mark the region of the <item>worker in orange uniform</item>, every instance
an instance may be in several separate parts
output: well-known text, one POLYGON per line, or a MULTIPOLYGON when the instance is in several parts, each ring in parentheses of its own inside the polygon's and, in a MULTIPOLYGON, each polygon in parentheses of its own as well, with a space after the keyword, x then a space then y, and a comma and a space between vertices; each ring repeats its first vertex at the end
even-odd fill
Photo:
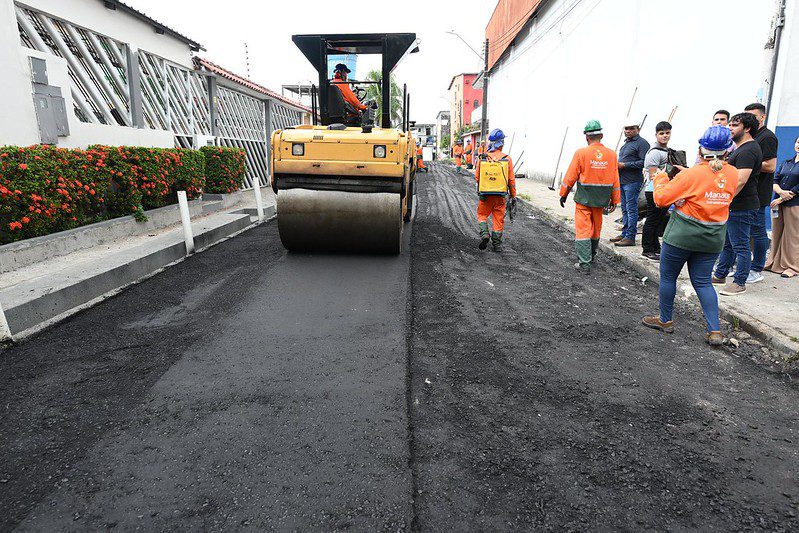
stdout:
POLYGON ((423 170, 427 173, 427 169, 424 164, 423 157, 423 150, 420 144, 419 146, 417 146, 416 154, 417 162, 417 170, 419 171, 423 170))
POLYGON ((472 156, 473 152, 473 148, 469 139, 467 139, 466 144, 464 149, 465 161, 467 169, 471 169, 473 168, 472 164, 473 160, 472 156))
POLYGON ((502 130, 494 128, 489 137, 490 145, 487 153, 476 161, 475 174, 479 199, 477 213, 480 235, 479 250, 485 250, 490 240, 494 252, 501 252, 502 246, 506 208, 506 198, 509 194, 512 202, 516 202, 516 182, 511 158, 500 150, 504 145, 505 136, 502 130), (489 232, 487 219, 491 215, 493 232, 489 232))
POLYGON ((331 81, 331 85, 334 85, 341 93, 345 101, 349 104, 356 110, 360 112, 364 111, 368 107, 362 104, 352 90, 350 85, 348 82, 348 75, 351 71, 344 63, 338 63, 334 69, 334 77, 331 81))
POLYGON ((480 156, 484 155, 486 151, 486 146, 485 141, 481 141, 478 145, 477 152, 478 160, 480 156))
POLYGON ((463 150, 462 141, 458 140, 453 148, 452 154, 455 159, 455 164, 459 172, 462 166, 462 162, 463 150))
POLYGON ((598 248, 603 218, 603 210, 607 209, 607 213, 612 213, 621 201, 617 154, 613 151, 601 144, 603 136, 600 121, 590 120, 584 129, 588 146, 576 151, 560 188, 560 203, 563 208, 571 190, 576 184, 577 188, 574 199, 576 204, 575 213, 575 245, 579 263, 574 265, 583 273, 588 274, 594 257, 598 248))

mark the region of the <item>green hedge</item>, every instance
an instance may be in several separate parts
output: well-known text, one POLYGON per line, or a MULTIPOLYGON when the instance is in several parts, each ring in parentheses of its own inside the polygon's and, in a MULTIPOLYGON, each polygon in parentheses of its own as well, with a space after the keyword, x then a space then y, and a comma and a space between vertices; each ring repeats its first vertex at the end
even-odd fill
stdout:
POLYGON ((230 193, 238 189, 243 181, 245 155, 243 150, 209 147, 199 150, 132 147, 110 147, 96 145, 86 150, 57 148, 45 146, 20 147, 12 146, 0 147, 0 244, 48 234, 111 218, 128 215, 143 216, 143 210, 159 207, 176 202, 176 190, 186 190, 188 198, 198 198, 204 191, 230 193), (210 181, 206 188, 206 165, 210 181))
POLYGON ((204 146, 199 150, 204 154, 206 163, 206 185, 205 192, 221 194, 231 193, 242 187, 246 171, 246 155, 244 150, 235 148, 204 146))

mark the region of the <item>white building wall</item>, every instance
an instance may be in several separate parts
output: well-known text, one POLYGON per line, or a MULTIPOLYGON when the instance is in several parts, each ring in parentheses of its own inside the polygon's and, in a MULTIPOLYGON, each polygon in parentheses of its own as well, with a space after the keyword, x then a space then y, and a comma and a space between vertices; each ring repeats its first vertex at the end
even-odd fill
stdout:
POLYGON ((99 0, 22 0, 17 3, 48 14, 54 17, 68 21, 76 25, 91 29, 106 36, 142 49, 189 68, 193 68, 189 45, 166 34, 157 34, 152 25, 120 10, 105 9, 103 2, 99 0))
POLYGON ((502 128, 509 137, 515 132, 514 156, 525 150, 523 173, 543 179, 552 179, 566 128, 569 128, 559 174, 567 167, 573 152, 585 143, 582 128, 588 119, 600 119, 605 130, 605 144, 615 149, 635 87, 639 87, 630 115, 639 122, 647 114, 642 136, 653 143, 655 123, 667 119, 676 105, 672 146, 692 152, 716 109, 724 108, 734 113, 757 99, 763 80, 763 52, 776 6, 772 0, 670 0, 666 3, 649 0, 555 0, 521 33, 509 55, 495 65, 489 82, 489 128, 502 128))
POLYGON ((0 86, 0 145, 12 143, 23 146, 38 143, 40 139, 33 103, 30 67, 25 56, 21 51, 13 0, 0 0, 0 70, 3 74, 0 86))

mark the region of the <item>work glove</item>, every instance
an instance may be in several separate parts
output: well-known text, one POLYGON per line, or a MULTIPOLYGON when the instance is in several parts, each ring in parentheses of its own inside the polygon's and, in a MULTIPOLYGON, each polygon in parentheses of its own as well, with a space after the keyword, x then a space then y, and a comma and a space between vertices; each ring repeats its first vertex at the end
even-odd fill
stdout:
POLYGON ((478 199, 481 201, 486 201, 487 198, 486 195, 478 193, 478 199))
POLYGON ((565 208, 565 204, 568 197, 569 196, 561 196, 560 199, 560 204, 562 208, 565 208))

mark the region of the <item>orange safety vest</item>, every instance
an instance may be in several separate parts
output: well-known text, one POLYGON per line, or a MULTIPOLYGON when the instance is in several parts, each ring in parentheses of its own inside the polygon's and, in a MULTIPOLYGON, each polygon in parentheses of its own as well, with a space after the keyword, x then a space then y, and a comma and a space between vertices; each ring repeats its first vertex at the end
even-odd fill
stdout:
POLYGON ((729 205, 734 197, 738 182, 738 174, 736 168, 724 162, 721 170, 717 173, 712 170, 707 162, 703 160, 700 164, 680 172, 670 182, 668 175, 662 172, 655 177, 653 197, 656 204, 660 207, 666 207, 679 200, 686 200, 682 206, 675 206, 675 209, 691 219, 701 222, 714 223, 727 221, 729 213, 729 205))
POLYGON ((589 207, 605 207, 610 203, 617 205, 621 200, 617 153, 598 142, 594 142, 587 146, 576 151, 562 183, 560 190, 560 197, 567 196, 573 187, 577 184, 577 192, 574 199, 575 202, 589 207))
POLYGON ((333 85, 340 90, 345 101, 352 105, 355 109, 362 110, 367 108, 358 99, 352 90, 348 82, 342 80, 339 73, 336 73, 334 79, 331 81, 331 85, 333 85))

